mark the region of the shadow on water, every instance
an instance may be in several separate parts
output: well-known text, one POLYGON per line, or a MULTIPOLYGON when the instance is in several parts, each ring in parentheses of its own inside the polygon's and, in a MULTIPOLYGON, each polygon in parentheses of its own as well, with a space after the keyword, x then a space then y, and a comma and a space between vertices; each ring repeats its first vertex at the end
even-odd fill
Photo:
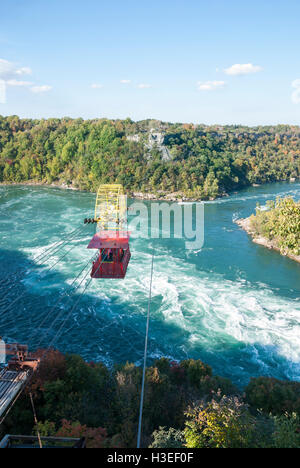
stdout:
MULTIPOLYGON (((64 321, 81 293, 75 293, 69 304, 65 299, 53 310, 54 305, 60 292, 68 287, 65 277, 56 271, 53 275, 56 281, 50 285, 37 275, 41 270, 21 252, 0 250, 0 334, 6 341, 16 341, 29 344, 31 350, 35 350, 39 343, 41 347, 47 347, 63 324, 62 333, 54 345, 63 352, 79 353, 87 360, 102 361, 108 365, 129 361, 141 364, 143 355, 145 332, 146 310, 131 313, 129 303, 121 304, 114 298, 108 300, 85 293, 65 324, 64 321), (39 288, 28 288, 28 277, 40 282, 39 288), (10 303, 21 294, 25 294, 10 309, 6 310, 10 303), (28 269, 31 273, 26 275, 25 284, 22 269, 28 269), (41 321, 50 313, 49 317, 41 328, 41 321), (51 325, 56 317, 56 324, 51 325)), ((266 346, 258 343, 250 344, 239 342, 228 336, 220 337, 215 346, 208 349, 202 343, 192 344, 190 338, 190 332, 173 323, 167 323, 156 312, 161 306, 161 298, 153 297, 148 354, 148 364, 162 356, 180 360, 189 358, 200 359, 212 366, 214 373, 229 378, 240 387, 248 383, 250 376, 268 375, 282 379, 288 379, 300 369, 300 363, 287 360, 275 346, 266 346)))
MULTIPOLYGON (((53 307, 62 290, 69 287, 72 273, 52 271, 50 277, 44 270, 18 251, 0 250, 0 334, 8 340, 29 343, 31 350, 35 349, 41 340, 41 346, 46 347, 63 325, 62 333, 54 344, 63 352, 72 352, 80 354, 87 360, 102 361, 111 366, 115 362, 142 362, 144 346, 147 300, 142 287, 125 298, 113 292, 112 284, 107 279, 107 295, 103 294, 101 288, 90 286, 65 324, 64 320, 81 293, 75 293, 70 302, 64 300, 52 311, 53 307), (22 293, 23 297, 6 312, 6 307, 22 293), (19 270, 26 267, 32 272, 25 277, 19 270), (41 321, 50 314, 42 327, 41 321), (13 278, 8 276, 18 270, 13 278)), ((159 279, 164 276, 180 295, 184 292, 175 282, 181 279, 181 272, 195 288, 202 283, 211 290, 203 292, 203 302, 210 299, 216 303, 215 294, 225 286, 224 299, 234 284, 237 299, 234 304, 227 300, 227 306, 231 312, 234 305, 238 310, 244 289, 240 284, 246 285, 253 296, 267 289, 279 298, 296 300, 300 297, 299 265, 275 252, 266 249, 253 243, 249 236, 234 223, 234 219, 248 216, 254 212, 257 201, 264 203, 268 199, 274 199, 278 193, 296 190, 299 185, 275 184, 258 188, 250 188, 228 198, 209 203, 205 207, 205 244, 200 251, 186 251, 183 240, 165 239, 152 240, 148 242, 133 239, 132 245, 136 250, 136 255, 150 254, 154 245, 159 266, 159 279), (179 267, 175 274, 171 269, 179 267)), ((212 366, 215 373, 230 378, 240 386, 246 384, 251 376, 267 375, 283 379, 290 379, 300 376, 300 365, 296 356, 294 361, 284 356, 279 346, 259 343, 256 335, 247 342, 237 340, 229 333, 220 333, 214 325, 214 321, 205 327, 198 319, 194 322, 193 313, 206 314, 206 304, 188 301, 188 307, 182 307, 183 314, 190 313, 191 319, 174 324, 176 317, 166 318, 163 313, 165 290, 152 298, 148 363, 161 356, 179 359, 193 358, 202 360, 212 366)), ((11 237, 24 248, 37 247, 59 239, 66 229, 81 223, 83 218, 92 214, 94 195, 49 188, 35 188, 21 187, 1 191, 1 197, 5 196, 3 208, 11 215, 19 214, 14 223, 3 222, 1 226, 2 239, 10 247, 11 237), (27 231, 22 227, 27 221, 30 227, 27 231)), ((258 311, 257 320, 265 318, 272 324, 276 317, 276 300, 271 299, 269 309, 258 311)), ((293 356, 292 343, 284 342, 292 335, 286 334, 280 344, 288 347, 286 356, 293 356)), ((136 268, 129 283, 133 288, 140 271, 132 259, 132 267, 136 268)), ((79 257, 74 268, 81 269, 81 261, 79 257)), ((278 337, 275 333, 270 338, 275 344, 278 337)), ((221 302, 220 311, 223 316, 225 304, 221 302)), ((285 308, 294 305, 289 301, 285 300, 285 308)), ((284 325, 293 328, 292 319, 284 325)), ((264 308, 265 294, 259 303, 264 308)), ((270 330, 262 329, 261 337, 270 330)), ((192 295, 193 290, 187 287, 187 293, 192 295)), ((241 326, 250 327, 248 321, 241 326)))

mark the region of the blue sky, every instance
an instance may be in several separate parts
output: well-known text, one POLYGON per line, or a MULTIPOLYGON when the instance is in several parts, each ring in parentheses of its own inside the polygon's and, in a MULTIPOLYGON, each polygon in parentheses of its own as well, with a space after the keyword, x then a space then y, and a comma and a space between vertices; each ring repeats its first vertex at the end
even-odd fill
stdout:
POLYGON ((11 2, 0 0, 0 114, 38 118, 43 117, 124 118, 129 117, 135 120, 151 118, 175 122, 183 122, 256 125, 281 123, 300 124, 300 0, 214 0, 165 0, 157 1, 115 0, 111 2, 99 0, 15 0, 11 2))

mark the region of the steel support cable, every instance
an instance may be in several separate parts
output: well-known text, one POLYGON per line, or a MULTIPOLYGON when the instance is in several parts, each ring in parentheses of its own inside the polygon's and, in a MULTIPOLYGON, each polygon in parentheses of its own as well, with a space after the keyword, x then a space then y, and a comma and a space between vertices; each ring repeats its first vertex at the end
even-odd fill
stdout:
MULTIPOLYGON (((51 327, 48 327, 46 331, 40 340, 37 346, 39 347, 44 338, 46 337, 53 328, 53 327, 55 324, 61 317, 65 312, 63 309, 62 311, 58 313, 58 314, 53 321, 50 326, 51 327)), ((87 272, 82 279, 79 284, 74 291, 72 296, 69 296, 68 299, 67 303, 68 305, 70 301, 77 290, 81 285, 86 278, 89 272, 87 272)))
MULTIPOLYGON (((93 260, 94 256, 92 256, 81 270, 77 275, 69 286, 69 288, 64 290, 64 294, 61 295, 52 307, 51 309, 45 316, 37 328, 41 328, 44 324, 48 318, 53 312, 57 306, 68 294, 72 292, 73 285, 74 285, 77 280, 86 268, 88 267, 89 263, 93 260)), ((38 330, 36 330, 30 335, 28 343, 29 342, 30 344, 30 341, 33 337, 35 333, 38 330)), ((74 292, 77 288, 77 286, 74 290, 74 292)))
MULTIPOLYGON (((25 382, 21 388, 18 392, 14 399, 11 403, 7 410, 6 410, 4 415, 2 417, 0 421, 0 427, 10 412, 12 408, 22 393, 26 386, 28 382, 25 382)), ((17 380, 18 376, 16 376, 14 380, 15 381, 17 380)))
MULTIPOLYGON (((73 245, 69 250, 62 255, 56 262, 45 270, 42 271, 39 276, 45 271, 49 272, 52 268, 64 258, 73 248, 73 245)), ((26 291, 24 291, 16 300, 9 304, 9 305, 5 310, 4 312, 8 310, 15 302, 23 297, 26 293, 26 291)), ((8 321, 13 319, 13 314, 14 314, 13 310, 8 314, 7 315, 6 319, 7 323, 8 321)), ((90 258, 89 262, 91 260, 90 258)), ((5 295, 4 299, 6 297, 5 295)))
MULTIPOLYGON (((82 296, 88 287, 90 283, 92 278, 91 278, 80 295, 78 299, 60 328, 48 347, 45 351, 40 359, 43 360, 51 347, 57 338, 67 320, 77 305, 82 296)), ((27 385, 31 382, 31 381, 34 374, 33 372, 28 380, 24 385, 17 395, 7 411, 0 421, 0 426, 3 423, 7 416, 27 385)), ((95 273, 98 271, 103 262, 103 260, 102 260, 95 273)), ((84 279, 87 276, 85 275, 84 279)), ((81 284, 83 280, 82 280, 80 284, 81 284)))
MULTIPOLYGON (((62 300, 67 296, 71 297, 70 294, 74 294, 77 289, 79 288, 81 283, 74 288, 73 287, 73 286, 80 276, 88 266, 92 260, 93 260, 94 256, 92 256, 85 265, 80 272, 75 278, 72 282, 68 290, 65 291, 63 295, 59 298, 51 309, 44 318, 37 328, 41 328, 44 324, 48 318, 53 313, 55 309, 62 300)), ((29 343, 37 331, 36 329, 30 336, 28 342, 29 343)), ((54 323, 54 321, 52 321, 50 328, 46 331, 48 332, 52 327, 54 323)), ((39 342, 38 345, 39 346, 44 338, 44 335, 39 342)), ((57 317, 58 319, 58 316, 56 316, 55 321, 57 317)), ((85 274, 84 279, 86 276, 85 274)), ((57 314, 60 315, 61 313, 57 314)))
MULTIPOLYGON (((41 362, 43 360, 55 341, 62 330, 69 317, 79 302, 82 296, 88 287, 91 281, 91 279, 90 279, 82 292, 77 300, 75 304, 66 318, 63 322, 61 326, 51 342, 48 347, 43 354, 41 358, 41 362)), ((0 425, 2 424, 10 411, 18 399, 25 388, 30 382, 32 377, 34 374, 32 373, 31 377, 26 383, 20 391, 14 400, 9 409, 0 421, 0 425)))
MULTIPOLYGON (((72 236, 66 241, 62 241, 62 242, 54 251, 50 253, 48 251, 48 253, 44 259, 46 261, 50 258, 56 254, 69 242, 73 240, 75 236, 81 232, 82 228, 82 226, 74 231, 73 232, 72 236)), ((17 273, 18 272, 15 272, 11 274, 11 275, 0 282, 0 285, 7 281, 8 279, 12 277, 16 277, 17 273)), ((6 293, 1 299, 6 299, 4 298, 8 296, 10 290, 14 287, 13 283, 8 289, 6 293)), ((42 258, 43 254, 40 254, 36 257, 34 257, 33 262, 34 260, 42 258)), ((22 273, 29 269, 23 268, 21 269, 19 273, 22 273)), ((54 265, 49 268, 50 269, 55 266, 54 265)), ((51 249, 54 247, 53 245, 51 249)))
POLYGON ((58 330, 58 331, 50 343, 50 344, 48 347, 48 349, 50 349, 61 333, 63 328, 70 317, 72 313, 75 309, 82 297, 85 292, 89 286, 91 282, 91 280, 90 278, 87 282, 87 283, 83 290, 80 294, 77 300, 74 305, 70 311, 67 315, 63 322, 58 330))
MULTIPOLYGON (((67 315, 57 333, 56 334, 48 347, 49 350, 51 347, 58 337, 62 329, 74 310, 81 299, 83 295, 89 286, 92 280, 92 278, 90 278, 87 283, 83 290, 80 294, 77 300, 71 310, 67 315)), ((96 274, 104 261, 103 259, 97 268, 94 274, 96 274)), ((82 283, 84 279, 80 282, 82 283)))
MULTIPOLYGON (((83 269, 80 272, 75 278, 72 282, 70 286, 70 293, 72 288, 72 287, 75 282, 84 270, 92 260, 93 258, 93 256, 92 256, 85 265, 83 269)), ((51 310, 47 315, 46 320, 49 315, 55 308, 58 303, 67 295, 69 291, 66 291, 64 295, 59 298, 51 310)), ((6 323, 14 319, 14 309, 7 314, 6 321, 6 323)), ((19 299, 26 293, 26 291, 16 299, 20 300, 19 299)), ((34 334, 34 333, 31 336, 31 338, 34 334)), ((5 309, 8 310, 8 309, 9 308, 5 309)), ((44 322, 43 320, 43 322, 42 325, 44 322)))
POLYGON ((75 239, 74 238, 84 230, 84 227, 81 227, 79 228, 73 232, 73 234, 69 236, 67 240, 61 241, 61 244, 56 247, 53 251, 49 253, 49 251, 44 257, 43 254, 38 255, 38 257, 33 259, 33 261, 39 260, 42 259, 47 261, 47 260, 53 256, 58 252, 66 245, 71 241, 75 239))
MULTIPOLYGON (((39 346, 44 338, 50 331, 57 320, 59 320, 64 311, 61 311, 55 318, 50 327, 48 328, 38 344, 38 346, 39 346)), ((69 295, 67 304, 68 304, 70 299, 72 298, 75 293, 79 288, 87 276, 89 272, 89 270, 83 277, 79 283, 73 291, 71 296, 69 295)), ((95 273, 97 273, 104 260, 102 260, 95 273)), ((93 256, 89 261, 89 262, 93 259, 93 256)), ((97 254, 94 257, 94 258, 98 258, 96 256, 97 254)), ((83 270, 81 272, 87 267, 85 266, 83 270)), ((52 308, 54 309, 56 306, 56 305, 52 308)))
POLYGON ((44 257, 45 253, 46 254, 47 258, 49 256, 49 252, 47 251, 50 251, 57 247, 57 248, 61 246, 57 244, 67 243, 69 240, 74 239, 74 237, 82 231, 84 227, 82 226, 80 226, 69 234, 68 235, 68 239, 66 240, 60 240, 58 241, 53 245, 48 248, 44 249, 46 250, 39 254, 36 254, 38 255, 31 260, 33 261, 37 261, 44 257))
POLYGON ((148 305, 146 325, 145 343, 144 352, 143 374, 142 375, 142 385, 140 403, 139 419, 138 426, 137 444, 137 448, 140 448, 142 425, 143 408, 144 400, 145 379, 146 367, 147 355, 148 343, 149 327, 150 315, 150 311, 152 291, 153 270, 154 258, 154 249, 152 255, 151 265, 150 282, 149 290, 148 305))
POLYGON ((54 266, 56 266, 72 249, 73 251, 73 244, 66 252, 65 251, 61 257, 59 257, 59 258, 55 263, 49 266, 46 270, 47 272, 51 271, 54 266))
MULTIPOLYGON (((74 233, 72 237, 66 241, 63 242, 55 251, 50 254, 47 255, 44 260, 46 261, 50 258, 56 254, 68 243, 74 240, 74 237, 79 233, 82 228, 80 228, 79 232, 74 233)), ((70 250, 72 250, 73 247, 71 247, 64 255, 57 260, 58 261, 44 270, 42 271, 50 271, 61 259, 65 257, 70 250)), ((14 284, 8 288, 8 289, 5 295, 1 297, 1 300, 5 299, 9 294, 9 292, 14 286, 14 284)), ((23 271, 26 271, 25 267, 24 269, 21 269, 21 273, 23 271)), ((37 276, 41 276, 42 272, 41 273, 37 276)), ((22 296, 23 295, 19 296, 22 297, 22 296)), ((25 293, 24 291, 24 293, 23 296, 25 293)))
POLYGON ((33 412, 34 421, 36 426, 38 440, 40 449, 42 449, 43 448, 40 433, 38 427, 38 422, 36 412, 32 395, 31 391, 29 394, 29 395, 33 412))
MULTIPOLYGON (((82 230, 82 226, 80 226, 80 227, 70 233, 68 241, 58 240, 55 244, 50 247, 46 248, 43 252, 34 257, 33 257, 32 261, 34 262, 39 260, 45 256, 45 254, 47 259, 49 255, 52 256, 52 254, 50 255, 50 251, 56 248, 56 247, 60 247, 62 244, 67 242, 71 239, 72 239, 82 230), (57 245, 60 244, 60 246, 57 245)), ((0 285, 7 281, 7 279, 13 276, 13 277, 17 275, 17 269, 16 271, 12 273, 7 277, 4 279, 0 281, 0 285)), ((19 273, 27 270, 29 268, 23 267, 20 271, 19 273)))
MULTIPOLYGON (((48 247, 40 253, 33 257, 32 261, 37 261, 45 256, 45 255, 48 256, 50 251, 55 249, 59 247, 59 244, 65 243, 66 241, 61 239, 57 241, 54 244, 49 247, 48 247)), ((81 226, 69 234, 68 235, 68 241, 71 237, 72 239, 82 228, 82 226, 81 226)))
MULTIPOLYGON (((48 347, 43 354, 40 360, 44 359, 44 358, 55 341, 56 340, 64 325, 67 321, 69 317, 79 302, 79 301, 91 282, 92 278, 88 281, 88 282, 75 304, 66 318, 60 328, 56 334, 48 347)), ((31 381, 34 374, 33 372, 28 380, 24 385, 14 400, 10 407, 6 413, 2 418, 0 421, 0 425, 2 424, 21 394, 26 387, 31 381)), ((103 262, 103 260, 102 260, 95 272, 95 274, 97 273, 99 269, 103 262)))
MULTIPOLYGON (((51 266, 43 270, 37 275, 38 277, 39 278, 42 274, 43 273, 50 271, 55 265, 61 261, 61 259, 65 257, 73 248, 73 246, 65 253, 51 266)), ((27 291, 23 291, 16 299, 12 301, 4 311, 1 312, 4 313, 11 308, 12 304, 13 305, 27 293, 27 291)), ((8 296, 6 295, 2 298, 4 299, 8 296)))
MULTIPOLYGON (((32 378, 34 374, 33 371, 30 377, 20 390, 14 399, 14 400, 10 406, 5 414, 0 421, 0 425, 3 425, 2 424, 14 405, 22 393, 25 388, 29 383, 32 379, 32 378)), ((81 294, 68 316, 63 323, 63 325, 64 325, 69 317, 81 298, 83 294, 89 285, 91 281, 91 278, 88 283, 85 287, 81 294)), ((56 335, 50 344, 48 348, 44 354, 43 355, 43 359, 54 342, 58 335, 57 333, 56 335)), ((98 267, 95 273, 98 271, 103 262, 103 260, 98 267)), ((62 328, 60 326, 59 333, 62 328)), ((79 287, 83 280, 79 284, 78 288, 79 287)), ((85 266, 83 270, 81 272, 87 267, 85 266)), ((88 264, 91 260, 90 258, 88 264)), ((84 279, 87 276, 85 275, 84 279)))

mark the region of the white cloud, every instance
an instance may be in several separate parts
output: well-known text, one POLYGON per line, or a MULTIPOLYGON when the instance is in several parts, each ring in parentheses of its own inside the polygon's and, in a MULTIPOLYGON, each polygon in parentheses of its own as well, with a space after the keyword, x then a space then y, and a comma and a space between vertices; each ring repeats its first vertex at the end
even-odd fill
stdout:
POLYGON ((300 79, 299 79, 292 81, 292 87, 295 88, 295 89, 292 94, 291 99, 292 97, 292 102, 295 104, 300 104, 300 79))
POLYGON ((6 86, 15 87, 30 87, 30 90, 34 93, 44 93, 50 91, 52 88, 52 86, 46 85, 34 85, 33 82, 21 80, 20 77, 26 75, 30 75, 32 72, 31 68, 27 67, 20 67, 16 66, 13 62, 10 62, 4 59, 0 59, 0 81, 2 86, 1 91, 1 101, 4 102, 5 100, 5 92, 6 86))
POLYGON ((20 87, 24 86, 23 87, 34 85, 33 84, 32 82, 25 81, 21 81, 13 79, 6 81, 6 85, 11 86, 20 87))
POLYGON ((125 79, 119 81, 121 82, 119 83, 124 84, 130 84, 131 82, 131 80, 125 79))
POLYGON ((103 88, 103 85, 99 83, 93 83, 92 85, 91 83, 91 88, 94 89, 99 89, 103 88))
POLYGON ((147 89, 152 87, 150 84, 142 83, 138 85, 138 88, 143 89, 147 89))
POLYGON ((5 96, 6 86, 17 87, 27 87, 33 85, 33 82, 19 80, 18 78, 23 75, 27 75, 31 74, 31 69, 28 67, 24 67, 18 68, 15 64, 4 59, 0 59, 0 80, 2 84, 1 87, 1 103, 5 102, 5 96))
POLYGON ((14 74, 13 71, 13 65, 9 62, 3 59, 0 59, 0 77, 3 79, 9 77, 14 74))
POLYGON ((25 67, 19 68, 13 63, 3 59, 0 59, 0 78, 6 81, 6 80, 10 80, 23 75, 27 75, 32 73, 30 68, 29 67, 25 67))
POLYGON ((197 85, 198 90, 203 91, 210 91, 223 88, 225 86, 225 82, 223 81, 207 81, 203 82, 198 80, 197 85))
POLYGON ((28 75, 32 74, 32 70, 28 67, 23 67, 21 68, 16 70, 16 74, 19 75, 28 75))
POLYGON ((228 68, 223 71, 228 75, 236 76, 241 75, 253 74, 262 71, 262 67, 251 64, 253 63, 250 63, 246 64, 235 64, 228 68))
POLYGON ((40 86, 35 86, 31 87, 31 91, 38 94, 39 93, 44 93, 50 91, 52 88, 52 86, 46 85, 42 85, 40 86))

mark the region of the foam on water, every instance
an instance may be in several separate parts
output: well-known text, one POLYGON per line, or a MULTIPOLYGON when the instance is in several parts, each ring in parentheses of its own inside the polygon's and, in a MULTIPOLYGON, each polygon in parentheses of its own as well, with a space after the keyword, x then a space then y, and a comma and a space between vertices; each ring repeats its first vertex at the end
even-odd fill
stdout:
MULTIPOLYGON (((87 359, 100 360, 108 364, 129 360, 140 363, 143 355, 144 338, 152 247, 155 251, 149 350, 149 360, 165 355, 173 359, 200 358, 212 366, 215 372, 232 378, 237 384, 245 384, 250 376, 271 375, 280 378, 300 380, 300 299, 298 266, 288 259, 255 245, 233 222, 238 217, 248 215, 255 209, 256 202, 290 194, 300 197, 300 185, 276 184, 271 191, 268 185, 265 194, 260 186, 256 195, 251 188, 248 192, 206 204, 206 238, 204 248, 196 251, 184 251, 184 241, 139 239, 133 234, 131 242, 132 257, 125 280, 93 280, 76 309, 72 311, 72 305, 84 287, 85 280, 70 301, 62 301, 48 321, 41 327, 40 323, 55 303, 60 294, 67 289, 93 253, 85 248, 94 232, 90 225, 71 244, 73 250, 49 270, 70 246, 66 247, 52 257, 38 263, 30 273, 16 279, 14 294, 26 291, 21 303, 6 315, 0 313, 0 335, 26 341, 29 332, 36 331, 31 343, 33 348, 48 329, 43 345, 49 343, 67 316, 68 318, 56 345, 64 351, 77 352, 87 359), (53 317, 58 317, 52 329, 53 317)), ((29 262, 76 228, 92 210, 94 195, 42 188, 25 188, 1 187, 0 210, 18 209, 20 214, 16 223, 32 220, 32 225, 24 224, 22 231, 14 229, 14 243, 10 242, 9 236, 2 237, 2 257, 14 267, 16 246, 29 262), (35 217, 38 212, 39 223, 35 217)), ((9 295, 0 308, 6 306, 13 295, 9 295)), ((7 273, 2 267, 1 277, 7 273)))

